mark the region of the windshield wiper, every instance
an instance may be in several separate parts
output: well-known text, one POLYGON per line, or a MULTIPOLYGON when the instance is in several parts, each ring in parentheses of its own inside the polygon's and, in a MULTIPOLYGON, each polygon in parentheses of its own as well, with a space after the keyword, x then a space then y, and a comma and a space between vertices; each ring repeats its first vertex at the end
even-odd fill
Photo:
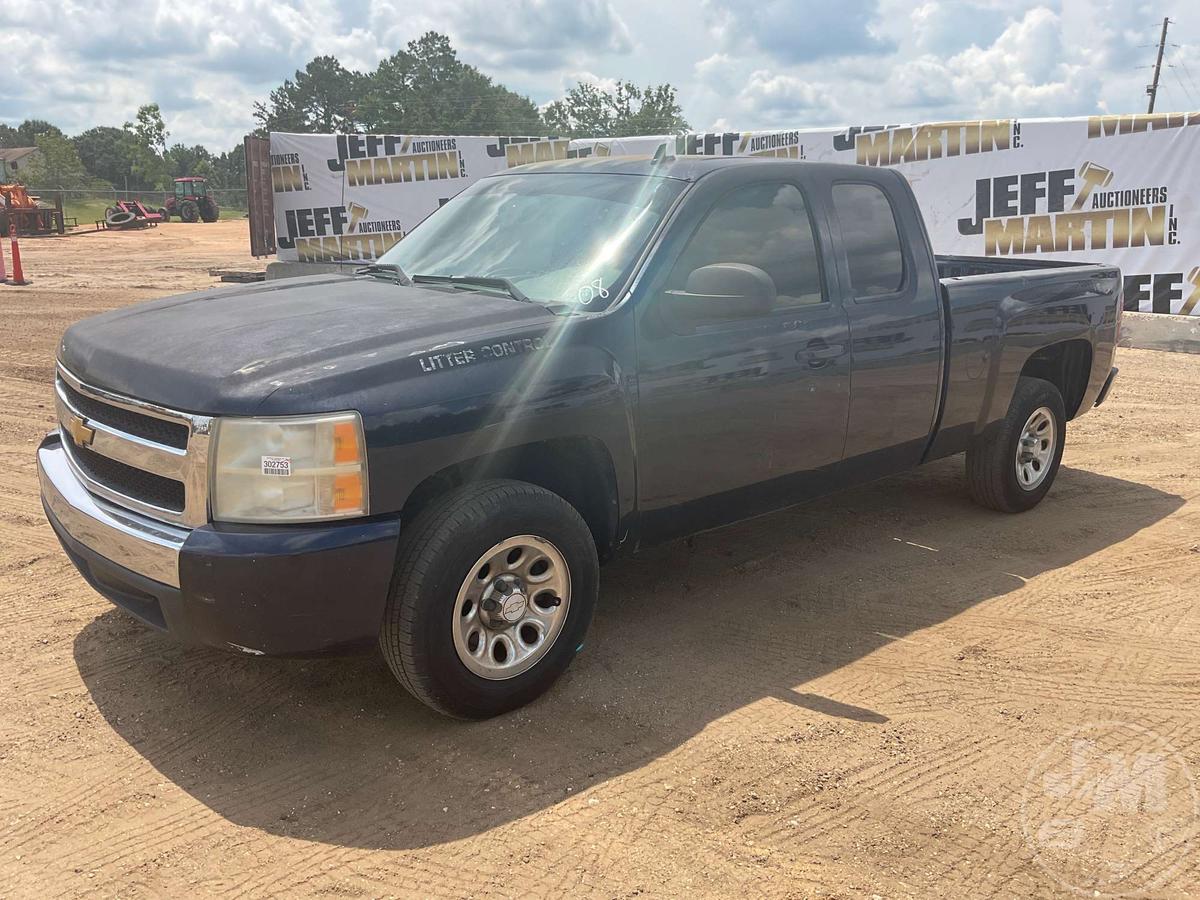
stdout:
POLYGON ((369 275, 373 276, 382 275, 389 276, 397 285, 408 286, 414 282, 399 265, 382 263, 374 263, 361 267, 356 271, 354 275, 369 275))
POLYGON ((535 302, 509 279, 504 277, 461 275, 447 276, 418 274, 413 276, 411 280, 416 283, 437 283, 467 286, 477 286, 502 290, 509 294, 512 298, 521 302, 535 302))

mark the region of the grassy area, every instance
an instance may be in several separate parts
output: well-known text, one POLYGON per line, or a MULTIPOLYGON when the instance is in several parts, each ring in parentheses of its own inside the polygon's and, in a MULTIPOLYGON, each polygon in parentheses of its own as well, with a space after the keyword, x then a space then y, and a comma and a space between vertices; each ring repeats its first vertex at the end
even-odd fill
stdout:
POLYGON ((64 215, 69 218, 76 217, 80 226, 89 225, 104 217, 104 210, 110 204, 102 200, 82 200, 78 201, 67 201, 64 205, 64 215))

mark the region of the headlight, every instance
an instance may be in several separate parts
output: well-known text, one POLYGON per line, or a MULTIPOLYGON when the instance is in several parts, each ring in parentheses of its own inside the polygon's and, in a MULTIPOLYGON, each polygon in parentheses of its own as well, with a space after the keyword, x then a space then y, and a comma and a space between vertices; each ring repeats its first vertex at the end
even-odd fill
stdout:
POLYGON ((214 520, 249 523, 314 521, 366 515, 368 509, 366 456, 361 421, 356 412, 320 416, 254 419, 220 418, 217 423, 213 476, 212 507, 214 520))

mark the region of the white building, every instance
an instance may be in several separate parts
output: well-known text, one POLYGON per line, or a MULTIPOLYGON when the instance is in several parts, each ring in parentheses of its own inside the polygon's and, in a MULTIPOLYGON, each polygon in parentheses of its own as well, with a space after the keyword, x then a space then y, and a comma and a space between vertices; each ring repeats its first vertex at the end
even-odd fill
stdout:
POLYGON ((0 183, 7 183, 19 180, 21 176, 21 171, 35 161, 39 152, 37 147, 22 147, 20 148, 0 148, 0 183))

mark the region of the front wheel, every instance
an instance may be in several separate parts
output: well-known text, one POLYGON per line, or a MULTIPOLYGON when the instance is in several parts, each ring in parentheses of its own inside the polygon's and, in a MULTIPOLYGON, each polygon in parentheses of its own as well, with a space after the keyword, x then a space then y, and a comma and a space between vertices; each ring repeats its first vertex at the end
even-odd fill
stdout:
POLYGON ((403 531, 397 569, 380 636, 381 649, 396 678, 421 701, 442 713, 463 718, 487 718, 525 705, 547 690, 569 665, 581 646, 596 604, 599 577, 596 547, 586 523, 575 509, 557 494, 525 482, 491 480, 468 484, 437 499, 403 531))
POLYGON ((1007 415, 990 434, 975 441, 967 451, 966 462, 968 485, 972 498, 981 505, 1004 512, 1022 512, 1038 504, 1049 490, 1059 469, 1064 448, 1066 415, 1061 394, 1055 386, 1045 380, 1029 377, 1020 377, 1007 415))

